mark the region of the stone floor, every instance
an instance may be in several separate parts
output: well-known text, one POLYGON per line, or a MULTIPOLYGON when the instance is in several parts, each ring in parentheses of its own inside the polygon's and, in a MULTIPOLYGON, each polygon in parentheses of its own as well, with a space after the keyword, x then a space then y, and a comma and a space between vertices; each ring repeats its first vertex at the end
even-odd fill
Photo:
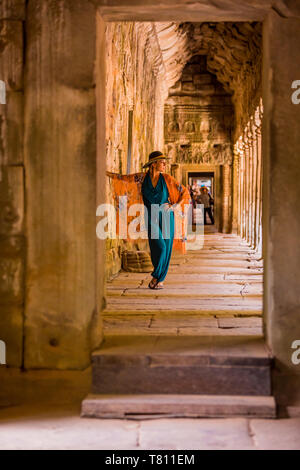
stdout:
MULTIPOLYGON (((104 322, 106 336, 119 335, 242 335, 257 335, 262 333, 262 292, 263 270, 262 263, 248 245, 236 236, 211 233, 205 235, 205 244, 203 250, 190 252, 186 255, 174 257, 163 291, 150 291, 147 287, 150 278, 149 274, 122 273, 107 285, 108 301, 104 322)), ((168 418, 140 420, 80 419, 80 406, 69 408, 12 407, 0 410, 0 450, 30 449, 39 450, 54 449, 157 450, 172 449, 176 450, 267 449, 300 449, 300 425, 299 408, 295 417, 288 419, 250 419, 244 418, 206 419, 168 418)))
POLYGON ((185 255, 175 255, 172 259, 164 290, 154 291, 147 288, 151 278, 150 274, 122 272, 107 284, 107 306, 104 317, 105 335, 163 334, 172 335, 255 335, 262 334, 262 303, 263 263, 245 241, 234 235, 209 232, 205 234, 203 249, 190 251, 185 255))
POLYGON ((131 420, 114 420, 80 419, 78 408, 58 409, 41 409, 11 408, 0 410, 0 450, 149 450, 230 450, 261 450, 281 449, 286 450, 300 450, 300 418, 273 420, 265 420, 237 418, 231 419, 161 419, 137 421, 131 420))

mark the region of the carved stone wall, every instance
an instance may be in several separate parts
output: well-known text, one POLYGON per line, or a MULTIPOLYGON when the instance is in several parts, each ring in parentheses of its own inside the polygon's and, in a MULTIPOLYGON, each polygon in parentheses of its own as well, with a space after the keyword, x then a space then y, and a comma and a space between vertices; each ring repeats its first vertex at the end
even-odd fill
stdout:
POLYGON ((217 208, 216 224, 220 231, 231 232, 231 175, 233 154, 234 109, 232 103, 232 91, 226 91, 215 75, 208 71, 207 60, 209 56, 197 54, 191 57, 183 69, 181 77, 169 91, 169 95, 165 105, 165 119, 164 123, 165 143, 165 151, 171 159, 172 165, 179 165, 178 175, 180 180, 183 167, 189 166, 194 168, 206 166, 222 166, 222 183, 219 177, 218 182, 226 191, 227 196, 223 195, 220 199, 221 207, 217 208))
POLYGON ((261 93, 262 24, 259 22, 225 22, 218 23, 182 23, 181 28, 187 34, 188 40, 188 45, 192 54, 201 51, 207 55, 207 67, 210 72, 214 74, 227 92, 233 94, 232 99, 235 109, 235 134, 239 135, 247 124, 249 115, 253 114, 258 104, 261 93))
MULTIPOLYGON (((149 153, 156 149, 163 149, 163 105, 166 94, 165 69, 163 65, 162 55, 154 23, 107 23, 106 34, 106 51, 107 55, 106 66, 106 115, 107 169, 113 172, 126 174, 128 166, 128 127, 129 111, 133 111, 131 163, 129 173, 141 171, 143 165, 147 160, 149 153)), ((121 266, 121 254, 124 249, 133 249, 132 245, 120 240, 112 240, 108 239, 106 245, 106 272, 107 278, 118 272, 121 266)), ((107 202, 114 201, 110 189, 109 179, 107 179, 107 202)), ((143 242, 140 248, 147 249, 147 243, 143 242)))
MULTIPOLYGON (((165 123, 166 149, 177 164, 184 163, 213 164, 218 163, 224 165, 224 175, 229 175, 233 183, 228 195, 223 197, 222 212, 228 214, 228 201, 233 200, 232 215, 232 229, 239 233, 261 253, 262 241, 262 194, 261 128, 262 108, 261 97, 262 25, 258 22, 226 22, 210 23, 178 23, 176 33, 186 40, 181 44, 185 54, 190 58, 198 55, 200 59, 199 70, 180 69, 182 77, 171 90, 165 111, 165 123), (225 103, 226 93, 234 108, 234 113, 227 113, 225 103), (201 62, 206 56, 206 76, 201 69, 201 62), (201 119, 202 123, 197 123, 196 108, 201 119), (216 103, 213 99, 219 102, 219 113, 216 113, 216 103), (221 86, 224 96, 217 95, 221 86), (227 164, 232 165, 229 174, 226 168, 227 164), (209 108, 212 119, 206 115, 209 108), (231 157, 234 146, 234 158, 231 157), (215 84, 215 95, 212 91, 215 84), (231 124, 230 130, 226 124, 231 124), (211 132, 212 127, 216 128, 211 132)), ((228 177, 224 185, 228 193, 228 177)), ((223 221, 228 228, 228 222, 223 221)))
POLYGON ((63 389, 67 389, 74 372, 78 384, 83 379, 86 387, 89 377, 83 370, 89 367, 91 350, 101 341, 102 332, 100 315, 101 309, 96 303, 97 295, 103 299, 104 292, 96 286, 96 248, 95 229, 96 193, 96 101, 94 76, 96 41, 96 9, 89 3, 83 9, 81 0, 5 0, 0 2, 0 79, 5 81, 7 92, 7 104, 0 106, 0 337, 6 343, 7 367, 0 367, 0 402, 11 405, 51 394, 55 380, 60 381, 63 389), (49 377, 54 380, 48 392, 49 377), (39 369, 48 369, 44 374, 39 369))
POLYGON ((23 22, 25 18, 25 0, 16 2, 8 1, 1 2, 0 13, 0 79, 6 83, 6 104, 0 104, 0 339, 6 342, 7 350, 7 364, 11 367, 21 367, 23 362, 24 284, 25 250, 24 215, 24 168, 23 137, 24 123, 23 119, 24 87, 23 76, 24 72, 23 57, 23 22))
POLYGON ((173 163, 184 164, 232 164, 232 156, 233 109, 230 94, 226 92, 215 76, 207 70, 207 56, 196 55, 188 61, 182 72, 181 78, 169 91, 169 97, 166 102, 164 127, 166 151, 171 158, 173 163))

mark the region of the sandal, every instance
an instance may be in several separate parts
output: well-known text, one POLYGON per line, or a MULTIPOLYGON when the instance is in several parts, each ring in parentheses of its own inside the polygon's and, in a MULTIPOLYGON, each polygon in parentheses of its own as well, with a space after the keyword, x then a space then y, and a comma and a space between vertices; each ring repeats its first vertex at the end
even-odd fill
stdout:
POLYGON ((153 290, 155 289, 158 283, 158 282, 157 280, 153 281, 153 279, 152 279, 149 284, 148 287, 153 290))
POLYGON ((157 279, 154 283, 153 280, 154 279, 152 279, 149 284, 148 287, 153 290, 160 290, 164 288, 163 286, 159 286, 159 284, 162 284, 158 282, 158 281, 157 279))

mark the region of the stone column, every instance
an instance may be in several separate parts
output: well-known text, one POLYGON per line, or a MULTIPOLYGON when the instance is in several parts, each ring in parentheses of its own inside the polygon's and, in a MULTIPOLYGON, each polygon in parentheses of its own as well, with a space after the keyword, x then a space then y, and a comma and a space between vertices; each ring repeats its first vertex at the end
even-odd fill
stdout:
POLYGON ((237 235, 238 229, 238 222, 239 200, 239 156, 238 152, 237 145, 234 146, 233 161, 233 171, 232 182, 233 180, 232 189, 232 233, 236 233, 237 235))
POLYGON ((251 118, 251 124, 252 146, 252 186, 251 190, 252 194, 251 207, 251 215, 252 213, 251 222, 251 246, 254 250, 256 247, 256 206, 257 184, 257 140, 255 128, 255 120, 253 115, 251 118))
POLYGON ((236 143, 237 160, 238 164, 238 204, 237 225, 237 233, 240 237, 241 235, 241 221, 242 201, 242 159, 241 152, 239 144, 239 139, 236 143))
POLYGON ((261 256, 262 253, 261 238, 262 223, 261 216, 261 204, 262 200, 261 196, 262 182, 262 172, 261 149, 261 123, 260 106, 258 106, 255 113, 255 132, 256 136, 255 140, 256 144, 256 159, 257 163, 256 190, 255 216, 255 229, 256 235, 255 244, 255 248, 261 256))
MULTIPOLYGON (((28 0, 27 5, 26 35, 27 39, 25 96, 26 100, 25 121, 25 151, 28 249, 26 272, 25 329, 25 368, 72 369, 83 369, 89 366, 91 350, 96 339, 92 338, 99 315, 99 297, 103 298, 103 292, 98 292, 96 285, 97 260, 96 247, 96 100, 94 71, 96 55, 96 9, 89 1, 83 5, 82 0, 28 0)), ((103 172, 101 182, 105 182, 103 172)), ((103 152, 100 158, 105 159, 103 152)))
MULTIPOLYGON (((96 106, 97 128, 96 139, 97 137, 96 176, 96 206, 106 202, 107 197, 106 192, 106 185, 107 181, 106 174, 107 165, 106 156, 106 60, 106 25, 99 13, 96 14, 96 70, 95 74, 96 86, 96 106)), ((99 344, 100 340, 103 336, 103 327, 101 311, 106 307, 105 290, 105 242, 97 238, 96 241, 96 307, 90 327, 91 337, 91 348, 93 349, 99 344)))
POLYGON ((230 233, 230 227, 231 223, 230 218, 230 203, 231 181, 231 165, 226 164, 222 166, 222 190, 223 188, 222 197, 222 233, 230 233))
MULTIPOLYGON (((24 111, 23 107, 24 89, 23 76, 24 72, 23 53, 23 22, 25 18, 25 1, 20 0, 2 1, 0 5, 0 80, 4 81, 6 86, 6 104, 0 104, 0 313, 0 339, 6 343, 7 365, 11 368, 20 368, 23 364, 24 307, 24 276, 25 254, 24 213, 24 185, 23 122, 24 111)), ((6 369, 1 369, 4 374, 6 369)))
POLYGON ((245 218, 245 228, 244 237, 249 243, 249 211, 250 189, 250 147, 249 143, 248 124, 247 125, 244 132, 244 144, 245 166, 245 179, 244 177, 245 185, 245 198, 244 202, 245 206, 244 208, 245 218))
POLYGON ((240 163, 240 229, 239 234, 243 239, 245 235, 245 164, 244 143, 242 135, 239 139, 239 143, 240 163))
POLYGON ((291 97, 294 91, 291 87, 293 81, 299 79, 300 18, 284 18, 272 11, 268 16, 264 24, 263 101, 264 105, 263 132, 263 151, 264 167, 263 202, 264 222, 263 227, 265 268, 264 291, 264 317, 267 341, 275 357, 275 368, 273 372, 273 387, 279 403, 300 403, 300 365, 292 363, 292 343, 300 338, 299 306, 300 302, 299 276, 300 254, 300 217, 299 212, 300 190, 300 166, 299 162, 300 142, 300 128, 299 123, 300 105, 293 104, 291 97))
POLYGON ((262 124, 263 114, 262 99, 259 106, 259 115, 260 127, 259 127, 257 143, 258 147, 259 174, 259 189, 258 193, 259 197, 258 219, 259 227, 258 251, 262 257, 263 243, 262 218, 263 218, 262 209, 263 182, 263 173, 262 150, 262 124))
POLYGON ((248 193, 249 197, 248 202, 248 241, 251 246, 253 242, 253 190, 254 168, 253 164, 254 162, 254 146, 252 128, 252 117, 251 117, 248 124, 248 136, 249 158, 249 163, 248 167, 249 175, 249 182, 248 193))

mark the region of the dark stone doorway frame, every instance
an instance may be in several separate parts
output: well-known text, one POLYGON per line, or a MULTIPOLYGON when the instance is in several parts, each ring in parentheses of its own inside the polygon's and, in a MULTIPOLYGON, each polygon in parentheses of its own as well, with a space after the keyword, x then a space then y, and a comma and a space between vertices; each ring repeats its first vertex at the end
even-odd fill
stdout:
MULTIPOLYGON (((295 157, 295 149, 300 148, 300 137, 297 125, 299 115, 297 106, 291 106, 291 83, 298 77, 297 73, 298 65, 295 45, 300 39, 300 8, 297 2, 282 3, 279 9, 274 10, 269 0, 262 0, 259 6, 253 6, 253 2, 233 3, 228 9, 228 2, 220 3, 217 10, 214 5, 189 4, 184 1, 171 2, 167 0, 163 3, 151 0, 142 6, 138 1, 123 2, 121 6, 112 1, 100 0, 92 0, 98 8, 97 18, 98 28, 97 51, 100 68, 100 76, 105 77, 105 21, 190 21, 194 22, 243 21, 263 21, 263 79, 262 90, 264 110, 262 139, 263 173, 263 247, 265 263, 264 278, 264 307, 263 314, 266 342, 274 355, 277 367, 272 376, 275 394, 280 397, 282 403, 300 403, 300 370, 291 364, 291 344, 299 328, 297 304, 298 288, 294 282, 289 282, 291 272, 295 273, 299 270, 298 261, 299 248, 294 243, 300 239, 300 220, 295 220, 293 215, 298 214, 299 186, 294 177, 299 171, 295 157), (288 209, 278 205, 277 196, 270 188, 287 183, 291 194, 295 194, 288 209), (284 238, 279 236, 283 230, 282 221, 288 214, 293 222, 284 238), (289 322, 285 321, 287 311, 289 315, 289 322), (283 52, 278 56, 278 49, 283 52), (290 248, 286 254, 286 246, 290 248), (281 174, 285 175, 284 182, 281 174), (283 290, 283 283, 287 288, 283 290)), ((98 168, 103 168, 103 154, 105 147, 105 80, 100 80, 97 87, 98 107, 98 158, 101 162, 98 168)), ((104 185, 104 176, 100 175, 98 179, 102 189, 104 185)))

